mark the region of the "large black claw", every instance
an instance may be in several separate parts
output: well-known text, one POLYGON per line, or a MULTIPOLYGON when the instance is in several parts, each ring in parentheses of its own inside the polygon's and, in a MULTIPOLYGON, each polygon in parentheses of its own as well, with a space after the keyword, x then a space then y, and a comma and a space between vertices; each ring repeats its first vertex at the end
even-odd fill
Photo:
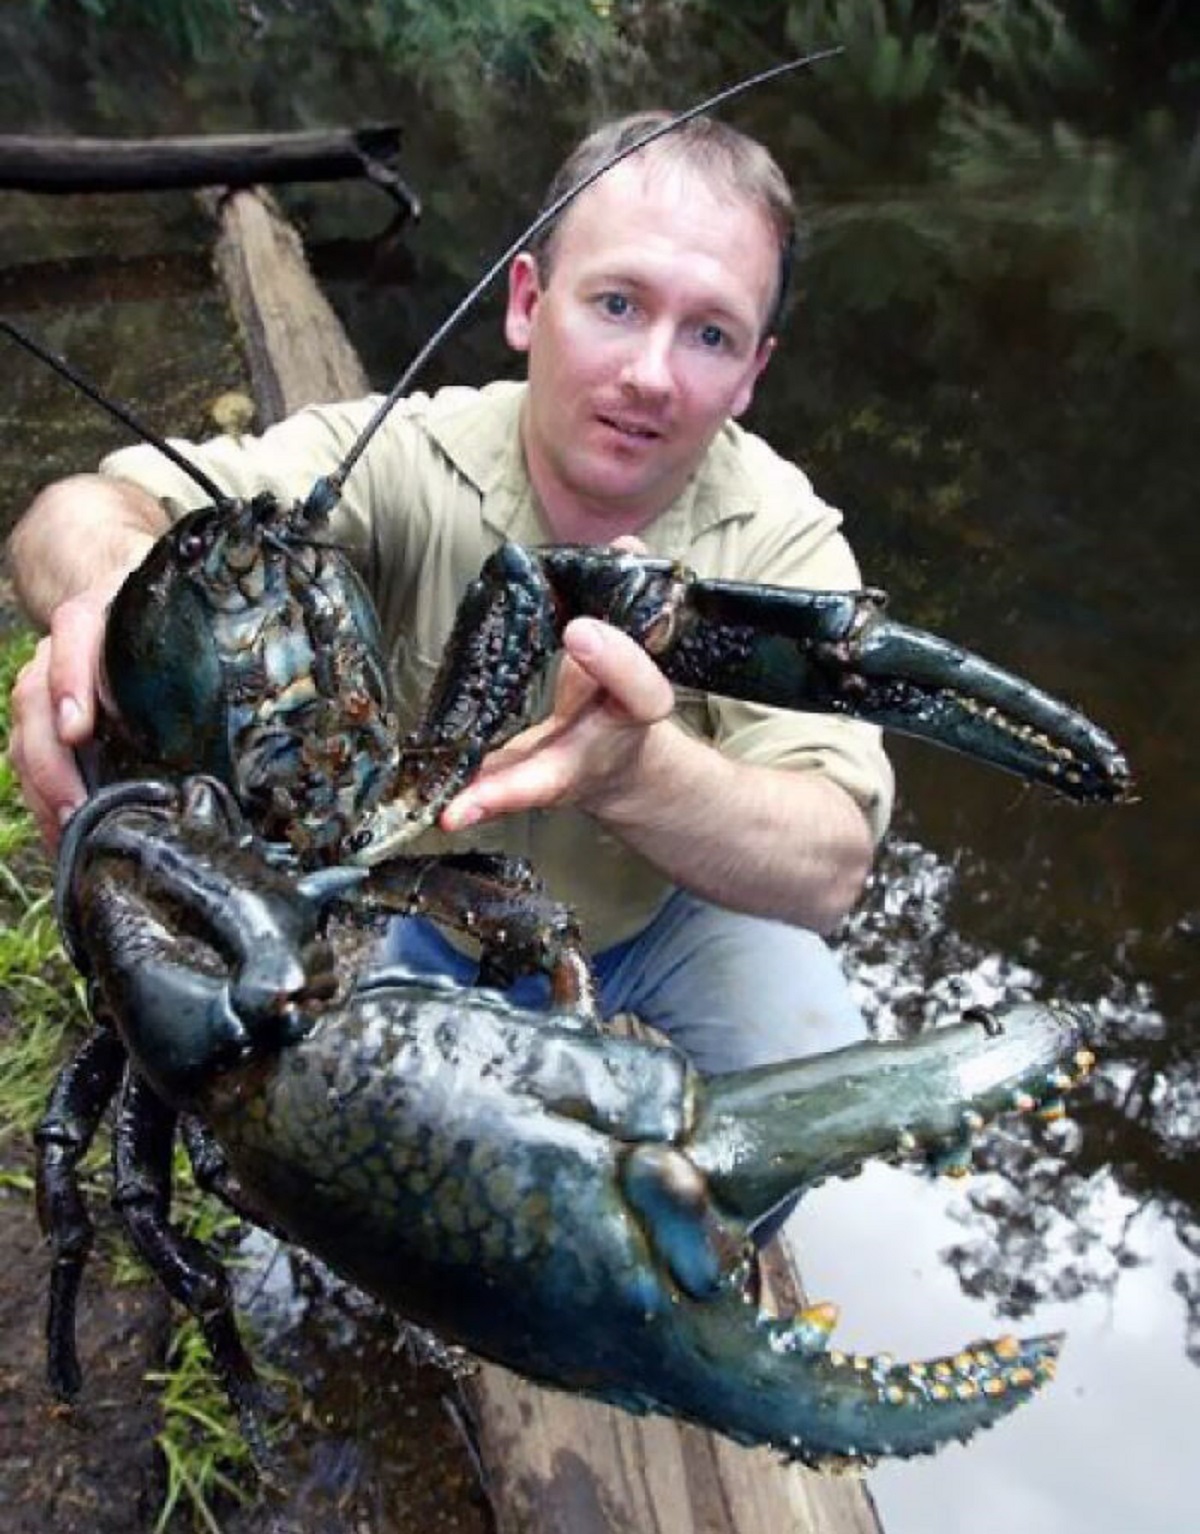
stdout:
POLYGON ((955 644, 885 617, 886 597, 879 591, 834 592, 705 580, 668 561, 585 547, 526 549, 507 544, 490 558, 465 597, 420 725, 402 754, 394 789, 362 821, 351 854, 359 864, 379 863, 432 824, 449 798, 470 779, 487 748, 520 723, 536 675, 574 616, 600 617, 637 639, 674 684, 796 712, 834 713, 923 738, 1046 785, 1077 801, 1115 801, 1129 797, 1133 781, 1126 759, 1113 740, 1078 711, 955 644))
POLYGON ((945 639, 885 617, 886 596, 877 591, 837 593, 714 582, 695 582, 682 588, 683 612, 674 637, 655 658, 672 681, 776 707, 841 714, 934 742, 1051 787, 1077 801, 1118 801, 1130 796, 1133 776, 1117 743, 1081 713, 1015 675, 945 639))

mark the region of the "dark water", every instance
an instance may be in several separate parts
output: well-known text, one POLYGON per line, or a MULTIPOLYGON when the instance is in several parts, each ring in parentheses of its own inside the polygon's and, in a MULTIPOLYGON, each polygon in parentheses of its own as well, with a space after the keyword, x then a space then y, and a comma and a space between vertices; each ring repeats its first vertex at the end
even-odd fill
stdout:
MULTIPOLYGON (((1072 809, 927 747, 897 743, 901 806, 873 897, 846 937, 848 961, 880 1031, 903 1031, 974 1001, 1061 994, 1088 1004, 1098 1021, 1104 1067, 1068 1128, 989 1144, 989 1174, 953 1188, 883 1171, 821 1194, 798 1218, 812 1288, 844 1302, 844 1345, 912 1355, 1013 1326, 1070 1333, 1061 1380, 1045 1397, 969 1450, 875 1474, 872 1483, 891 1534, 933 1530, 1179 1534, 1194 1527, 1200 1480, 1186 1430, 1200 1413, 1200 1098, 1196 1085, 1200 951, 1199 799, 1191 749, 1200 702, 1195 501, 1200 465, 1200 297, 1195 114, 1178 106, 1168 70, 1133 79, 1115 50, 1068 91, 1044 59, 1020 92, 982 73, 885 91, 864 50, 845 64, 767 92, 734 113, 770 143, 806 196, 810 234, 798 310, 765 382, 752 423, 809 469, 827 498, 842 506, 867 578, 888 588, 903 619, 947 633, 1081 704, 1125 743, 1139 777, 1140 801, 1119 809, 1072 809)), ((593 107, 672 104, 763 59, 719 58, 672 39, 582 86, 489 87, 476 114, 353 57, 306 65, 297 78, 161 69, 140 54, 119 84, 102 49, 69 73, 63 49, 21 69, 27 116, 0 127, 153 132, 401 118, 409 130, 406 170, 426 198, 426 217, 407 240, 410 269, 366 262, 353 280, 333 252, 387 224, 388 205, 367 189, 299 189, 288 197, 356 344, 381 385, 531 210, 547 173, 593 107)), ((199 431, 207 399, 240 381, 236 350, 203 269, 204 225, 187 198, 52 202, 7 194, 0 203, 1 301, 166 429, 199 431)), ((117 435, 25 360, 9 356, 0 383, 6 515, 39 477, 86 465, 117 435)), ((491 301, 441 354, 426 380, 478 380, 506 367, 491 301)))

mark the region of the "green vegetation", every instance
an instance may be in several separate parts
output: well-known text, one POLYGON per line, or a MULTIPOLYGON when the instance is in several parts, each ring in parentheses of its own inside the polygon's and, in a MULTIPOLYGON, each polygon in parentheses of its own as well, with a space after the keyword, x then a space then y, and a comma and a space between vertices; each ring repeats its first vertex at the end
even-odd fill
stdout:
MULTIPOLYGON (((189 1316, 174 1328, 164 1370, 148 1372, 146 1381, 159 1389, 163 1424, 155 1438, 166 1467, 166 1488, 154 1527, 154 1534, 165 1534, 176 1511, 189 1516, 193 1527, 220 1534, 217 1504, 221 1498, 244 1504, 252 1500, 257 1490, 257 1473, 251 1449, 240 1431, 238 1420, 212 1368, 211 1359, 197 1322, 189 1316)), ((184 1224, 192 1237, 209 1243, 232 1235, 238 1223, 226 1214, 213 1214, 213 1204, 188 1196, 184 1224)), ((273 1385, 286 1384, 281 1375, 270 1374, 273 1385)))
POLYGON ((375 4, 353 8, 359 13, 372 41, 386 58, 409 63, 428 78, 443 75, 451 59, 472 60, 487 73, 514 79, 533 73, 544 74, 572 60, 585 61, 603 50, 614 35, 612 21, 620 0, 524 0, 444 0, 433 6, 422 0, 375 0, 375 4))
POLYGON ((301 7, 282 0, 25 0, 36 22, 77 22, 85 48, 104 34, 129 42, 143 33, 183 60, 226 66, 256 60, 308 82, 321 66, 310 57, 314 34, 332 54, 373 56, 402 79, 456 95, 459 87, 479 86, 551 78, 560 89, 575 79, 592 95, 608 93, 637 63, 652 60, 660 83, 683 66, 678 82, 691 90, 698 67, 707 64, 720 80, 722 60, 737 57, 740 66, 837 42, 844 50, 844 65, 822 71, 819 95, 894 114, 906 130, 932 117, 949 129, 964 106, 987 113, 1001 106, 1020 121, 1046 125, 1081 119, 1093 129, 1113 126, 1152 90, 1164 110, 1187 114, 1199 73, 1200 16, 1170 0, 1144 5, 1135 0, 959 0, 748 0, 732 7, 723 0, 403 0, 313 0, 301 7))
POLYGON ((153 1534, 164 1534, 177 1510, 190 1509, 193 1527, 221 1534, 221 1525, 213 1504, 219 1492, 238 1503, 250 1501, 254 1469, 249 1449, 241 1436, 220 1386, 215 1382, 208 1353, 196 1323, 190 1319, 175 1331, 166 1369, 147 1374, 148 1381, 159 1387, 164 1424, 156 1439, 166 1461, 167 1485, 153 1534))
MULTIPOLYGON (((319 0, 306 7, 303 19, 283 0, 261 0, 252 6, 243 0, 68 0, 90 21, 113 27, 143 28, 157 33, 176 55, 195 60, 211 58, 278 32, 289 33, 297 20, 336 33, 342 42, 372 49, 423 76, 444 78, 449 70, 502 75, 511 79, 560 67, 566 62, 590 60, 618 32, 621 12, 640 9, 626 0, 441 0, 435 5, 423 0, 319 0)), ((30 0, 36 14, 45 15, 55 7, 55 0, 30 0)))
MULTIPOLYGON (((233 32, 240 33, 251 24, 252 8, 237 0, 70 0, 89 20, 112 25, 144 26, 152 29, 164 38, 172 50, 184 57, 199 58, 207 55, 233 32)), ((33 11, 44 15, 54 8, 55 0, 32 0, 33 11)))

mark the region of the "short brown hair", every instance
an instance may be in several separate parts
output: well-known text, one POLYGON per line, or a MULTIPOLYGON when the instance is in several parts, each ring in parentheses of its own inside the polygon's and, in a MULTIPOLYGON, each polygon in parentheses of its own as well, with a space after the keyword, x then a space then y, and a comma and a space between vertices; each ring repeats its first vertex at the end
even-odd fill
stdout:
MULTIPOLYGON (((796 209, 790 186, 775 160, 762 144, 718 119, 703 115, 690 119, 636 153, 654 157, 665 164, 682 166, 698 174, 709 186, 757 207, 766 216, 779 244, 779 272, 774 299, 763 332, 768 336, 779 328, 789 295, 796 242, 796 209)), ((667 111, 644 111, 606 123, 585 137, 560 166, 545 194, 542 207, 548 208, 615 155, 673 116, 667 111)), ((541 281, 548 280, 552 268, 556 235, 570 209, 569 205, 530 240, 529 248, 536 260, 541 281)))

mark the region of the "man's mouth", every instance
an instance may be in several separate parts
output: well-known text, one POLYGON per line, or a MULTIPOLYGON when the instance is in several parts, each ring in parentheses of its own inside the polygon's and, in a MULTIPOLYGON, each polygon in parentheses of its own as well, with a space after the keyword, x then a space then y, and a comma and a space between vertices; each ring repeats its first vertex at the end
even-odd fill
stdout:
POLYGON ((655 441, 662 435, 661 429, 639 421, 625 418, 601 414, 597 416, 602 425, 633 441, 655 441))

